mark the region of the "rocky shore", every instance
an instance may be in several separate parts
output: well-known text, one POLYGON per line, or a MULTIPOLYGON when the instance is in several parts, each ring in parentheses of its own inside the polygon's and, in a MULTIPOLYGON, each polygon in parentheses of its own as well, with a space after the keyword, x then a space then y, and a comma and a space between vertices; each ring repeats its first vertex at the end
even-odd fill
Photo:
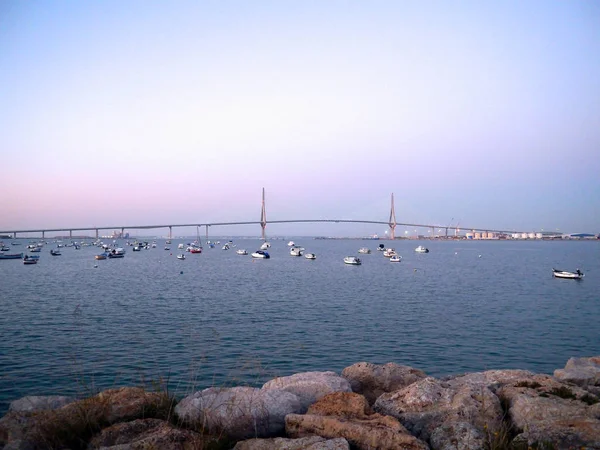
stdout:
POLYGON ((8 413, 0 419, 0 449, 155 449, 234 449, 238 450, 357 449, 465 450, 470 449, 600 449, 600 356, 585 358, 572 358, 551 376, 522 370, 494 370, 440 378, 431 377, 417 369, 392 363, 377 365, 363 362, 347 367, 339 374, 332 372, 307 372, 270 380, 261 387, 211 388, 196 392, 178 401, 164 392, 150 392, 134 387, 106 390, 90 398, 78 399, 55 396, 22 398, 11 403, 8 413))

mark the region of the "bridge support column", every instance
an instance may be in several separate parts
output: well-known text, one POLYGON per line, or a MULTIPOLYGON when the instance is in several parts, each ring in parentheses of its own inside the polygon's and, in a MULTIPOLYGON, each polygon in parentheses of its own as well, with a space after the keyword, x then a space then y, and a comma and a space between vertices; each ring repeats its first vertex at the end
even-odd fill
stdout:
POLYGON ((205 239, 207 242, 208 238, 208 231, 209 225, 205 225, 205 239))
POLYGON ((123 238, 124 238, 124 227, 121 228, 121 233, 120 237, 123 238))
POLYGON ((446 227, 445 230, 445 237, 448 237, 448 227, 446 227))
POLYGON ((69 236, 71 240, 72 238, 72 230, 69 230, 69 236))
POLYGON ((13 234, 13 239, 16 239, 17 238, 17 234, 15 231, 13 234))
POLYGON ((433 239, 435 236, 435 227, 431 227, 431 238, 433 239))
POLYGON ((172 226, 167 227, 169 228, 169 230, 168 237, 170 241, 172 238, 172 226))
POLYGON ((395 239, 395 228, 397 224, 395 214, 394 195, 392 192, 391 197, 391 207, 389 220, 390 234, 390 239, 393 240, 395 239))
POLYGON ((261 236, 262 240, 266 242, 266 233, 265 231, 267 223, 266 217, 265 196, 265 191, 263 187, 262 192, 262 199, 261 216, 260 223, 262 231, 261 236))
POLYGON ((42 234, 42 240, 46 239, 45 238, 45 232, 43 229, 42 234))
POLYGON ((96 240, 98 240, 99 234, 99 230, 97 229, 95 229, 95 236, 96 240))

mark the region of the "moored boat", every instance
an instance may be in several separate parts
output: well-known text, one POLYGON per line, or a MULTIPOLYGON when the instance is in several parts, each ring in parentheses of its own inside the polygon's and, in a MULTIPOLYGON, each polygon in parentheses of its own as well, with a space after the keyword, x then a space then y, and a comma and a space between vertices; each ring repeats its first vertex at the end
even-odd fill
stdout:
POLYGON ((178 254, 177 257, 177 259, 181 260, 185 260, 186 259, 184 254, 178 254))
POLYGON ((415 249, 415 252, 420 253, 429 253, 429 249, 421 245, 415 249))
POLYGON ((361 265, 361 261, 360 258, 352 256, 346 256, 344 259, 344 263, 350 265, 361 265))
POLYGON ((125 250, 122 248, 115 248, 117 249, 113 249, 108 255, 108 258, 112 259, 113 258, 123 258, 125 255, 125 250))
POLYGON ((34 258, 30 257, 27 255, 26 254, 22 262, 26 265, 30 265, 37 264, 38 260, 38 258, 34 258))
POLYGON ((553 276, 557 278, 572 279, 581 279, 584 277, 584 273, 579 269, 578 269, 574 272, 565 271, 559 270, 553 268, 553 276))
POLYGON ((271 247, 271 244, 270 243, 265 241, 261 246, 260 249, 262 250, 266 250, 271 247))
POLYGON ((303 248, 297 247, 292 247, 290 250, 290 255, 298 257, 303 255, 303 248))
POLYGON ((248 254, 246 250, 244 249, 239 249, 235 252, 239 255, 246 255, 248 254))
POLYGON ((2 254, 0 254, 0 260, 3 259, 22 259, 24 255, 23 253, 8 254, 4 253, 2 254))
POLYGON ((290 247, 294 247, 295 245, 296 244, 292 241, 289 241, 287 245, 290 247))
POLYGON ((250 255, 254 258, 265 259, 269 259, 270 257, 269 253, 265 251, 261 250, 258 250, 254 252, 250 255))
POLYGON ((310 260, 314 260, 316 259, 316 255, 313 253, 306 253, 305 256, 305 258, 310 260))
POLYGON ((371 252, 371 250, 365 247, 363 247, 358 250, 358 253, 365 254, 370 254, 371 252))
POLYGON ((51 255, 54 256, 60 256, 61 254, 61 253, 60 249, 51 249, 50 252, 51 255))
POLYGON ((394 256, 391 256, 389 261, 392 262, 401 262, 402 259, 401 256, 397 255, 392 255, 394 256))
POLYGON ((394 248, 386 248, 383 253, 384 258, 385 257, 389 257, 396 256, 397 254, 394 248))
POLYGON ((108 255, 108 253, 104 253, 96 255, 95 254, 95 259, 98 260, 103 260, 107 259, 108 255))

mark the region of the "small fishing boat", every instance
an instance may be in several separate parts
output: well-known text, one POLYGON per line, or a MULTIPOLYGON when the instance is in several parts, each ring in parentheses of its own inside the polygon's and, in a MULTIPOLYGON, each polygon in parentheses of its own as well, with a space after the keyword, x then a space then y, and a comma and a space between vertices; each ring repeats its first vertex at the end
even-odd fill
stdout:
POLYGON ((371 250, 365 247, 363 247, 358 250, 358 253, 365 254, 370 254, 371 252, 371 250))
POLYGON ((295 245, 296 244, 292 241, 289 241, 287 245, 290 247, 294 247, 295 245))
POLYGON ((394 248, 388 248, 384 250, 383 255, 385 257, 389 257, 396 256, 397 254, 394 248))
POLYGON ((265 242, 261 245, 260 249, 262 250, 266 250, 271 247, 271 244, 269 242, 265 242))
POLYGON ((581 279, 584 277, 584 273, 580 271, 581 270, 577 268, 575 272, 571 272, 559 270, 553 268, 553 276, 557 278, 574 279, 581 279))
POLYGON ((108 253, 104 253, 96 255, 95 254, 95 259, 98 260, 103 260, 107 259, 108 255, 108 253))
POLYGON ((185 260, 186 259, 184 254, 178 254, 177 257, 177 259, 181 260, 185 260))
POLYGON ((26 265, 30 265, 37 264, 38 260, 38 258, 32 258, 27 255, 26 254, 22 262, 26 265))
POLYGON ((297 247, 292 247, 290 250, 290 255, 293 256, 299 257, 303 255, 303 248, 297 247))
POLYGON ((189 250, 190 253, 197 254, 202 253, 202 248, 200 247, 190 247, 189 250))
POLYGON ((392 262, 401 262, 402 258, 402 257, 398 255, 395 255, 391 256, 389 261, 392 262))
POLYGON ((383 244, 379 244, 377 250, 380 251, 384 251, 385 249, 385 245, 383 244))
POLYGON ((306 253, 305 256, 305 258, 310 260, 314 260, 316 259, 316 255, 313 253, 306 253))
POLYGON ((348 256, 344 258, 344 263, 350 265, 361 265, 361 261, 360 258, 352 256, 348 256))
POLYGON ((429 253, 429 249, 426 248, 426 247, 419 245, 415 250, 415 252, 420 253, 429 253))
POLYGON ((115 258, 123 258, 125 255, 125 250, 122 248, 115 248, 117 249, 113 249, 108 255, 109 260, 110 259, 115 258))
POLYGON ((265 251, 261 250, 258 250, 254 252, 250 255, 254 258, 265 259, 269 259, 270 257, 269 253, 265 251))
POLYGON ((239 249, 235 252, 239 255, 246 255, 248 254, 246 250, 244 249, 239 249))
POLYGON ((9 254, 3 253, 5 254, 0 254, 0 260, 3 259, 22 259, 24 254, 22 253, 9 254))
POLYGON ((50 252, 51 255, 54 256, 60 256, 61 254, 61 253, 60 249, 51 249, 50 252))

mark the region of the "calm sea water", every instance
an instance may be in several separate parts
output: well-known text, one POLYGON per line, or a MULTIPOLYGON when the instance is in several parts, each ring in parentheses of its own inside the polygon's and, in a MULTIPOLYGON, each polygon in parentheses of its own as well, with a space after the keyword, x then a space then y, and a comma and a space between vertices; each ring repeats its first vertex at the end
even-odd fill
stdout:
MULTIPOLYGON (((177 261, 176 239, 168 252, 160 240, 156 249, 133 252, 129 246, 125 258, 94 262, 96 247, 64 248, 60 257, 52 257, 46 245, 36 266, 25 266, 19 261, 0 261, 0 413, 5 412, 11 400, 33 394, 84 394, 97 389, 165 380, 177 395, 214 385, 244 384, 257 385, 274 376, 312 370, 339 370, 358 361, 393 362, 415 366, 435 376, 497 368, 523 368, 547 374, 564 365, 569 357, 600 355, 600 242, 396 241, 393 245, 403 257, 402 263, 391 263, 374 249, 382 241, 294 239, 296 243, 317 254, 315 261, 291 257, 285 240, 272 240, 271 260, 256 260, 217 248, 177 261), (583 281, 553 279, 551 268, 581 269, 587 274, 583 281), (356 255, 361 246, 371 247, 372 255, 361 255, 363 266, 347 266, 342 261, 345 255, 356 255), (415 254, 414 249, 420 243, 430 248, 430 254, 415 254)), ((234 243, 250 252, 258 248, 259 240, 239 240, 234 243)))

